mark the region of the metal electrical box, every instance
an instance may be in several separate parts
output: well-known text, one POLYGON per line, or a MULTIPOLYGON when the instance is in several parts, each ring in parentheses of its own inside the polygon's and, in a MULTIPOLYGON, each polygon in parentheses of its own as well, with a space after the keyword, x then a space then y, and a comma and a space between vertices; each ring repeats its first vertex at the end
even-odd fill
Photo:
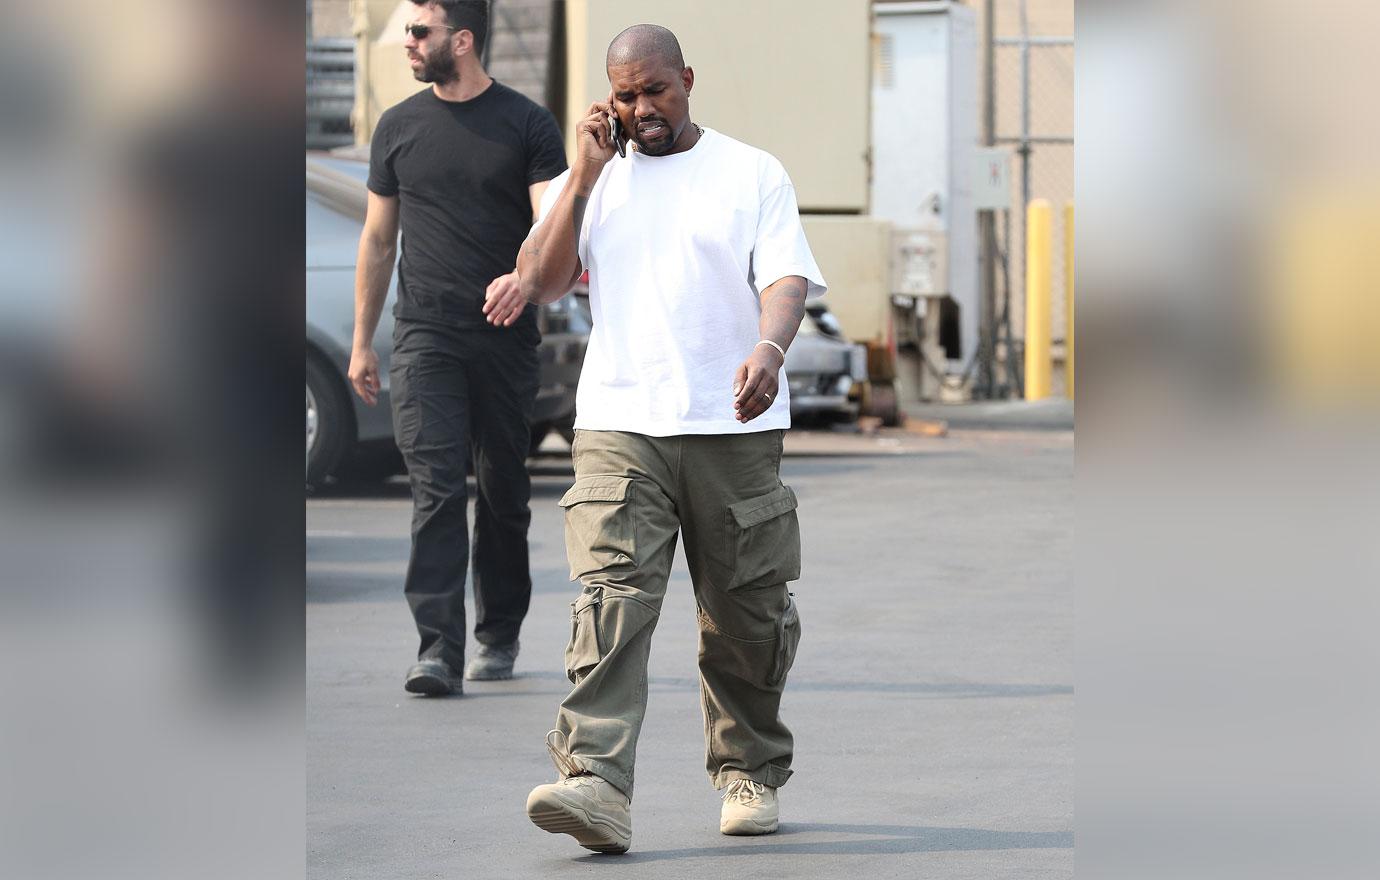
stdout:
POLYGON ((872 150, 871 215, 892 222, 892 294, 916 298, 915 310, 924 313, 926 298, 950 297, 958 307, 960 358, 968 358, 977 349, 979 322, 977 217, 973 197, 972 157, 977 144, 979 100, 975 11, 963 4, 948 2, 878 2, 873 5, 872 150))
POLYGON ((891 294, 917 297, 943 295, 947 292, 948 267, 947 262, 948 249, 944 233, 930 230, 894 229, 891 236, 889 257, 891 265, 891 294))

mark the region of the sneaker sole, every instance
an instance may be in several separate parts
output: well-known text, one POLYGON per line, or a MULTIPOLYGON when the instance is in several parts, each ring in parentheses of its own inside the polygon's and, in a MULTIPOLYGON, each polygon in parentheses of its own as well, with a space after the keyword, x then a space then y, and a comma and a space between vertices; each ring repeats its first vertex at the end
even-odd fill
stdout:
POLYGON ((443 696, 456 693, 458 689, 448 681, 440 677, 429 675, 422 675, 405 680, 405 690, 410 693, 427 696, 443 696))
POLYGON ((513 671, 511 668, 505 671, 490 673, 473 673, 467 670, 463 678, 470 681, 487 681, 510 680, 514 677, 513 671))
POLYGON ((739 819, 720 823, 721 834, 733 836, 743 836, 762 835, 774 833, 778 830, 778 820, 772 820, 768 823, 762 823, 749 819, 739 819))
POLYGON ((584 809, 548 794, 528 799, 527 814, 536 826, 550 833, 567 834, 575 838, 580 846, 600 853, 615 854, 626 853, 630 847, 630 830, 625 832, 603 817, 594 816, 584 809))

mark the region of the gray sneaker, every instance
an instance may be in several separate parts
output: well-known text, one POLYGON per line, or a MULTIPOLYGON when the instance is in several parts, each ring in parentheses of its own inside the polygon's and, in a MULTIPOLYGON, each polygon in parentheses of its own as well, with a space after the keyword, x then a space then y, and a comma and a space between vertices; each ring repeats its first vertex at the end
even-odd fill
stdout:
POLYGON ((475 656, 466 666, 464 677, 468 680, 504 680, 512 678, 515 661, 519 651, 519 644, 516 640, 508 645, 494 646, 480 645, 475 656))
POLYGON ((428 696, 440 696, 463 693, 462 682, 449 665, 440 660, 431 659, 420 661, 409 668, 405 680, 405 690, 410 693, 428 696))

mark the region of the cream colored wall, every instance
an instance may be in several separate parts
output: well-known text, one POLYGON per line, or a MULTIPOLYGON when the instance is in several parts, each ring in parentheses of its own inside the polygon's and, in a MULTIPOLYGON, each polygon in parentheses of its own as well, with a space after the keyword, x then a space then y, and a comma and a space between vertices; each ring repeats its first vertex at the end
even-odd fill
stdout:
POLYGON ((857 341, 883 341, 889 306, 889 275, 890 223, 865 216, 843 216, 805 215, 802 220, 812 252, 829 287, 824 299, 850 339, 857 341))
POLYGON ((412 76, 403 48, 403 26, 414 17, 416 6, 409 0, 351 0, 354 34, 356 38, 356 92, 353 118, 356 144, 368 144, 381 112, 426 87, 412 76))
POLYGON ((312 16, 312 36, 320 38, 343 38, 352 36, 351 0, 312 0, 311 6, 312 16))
MULTIPOLYGON (((567 0, 568 76, 567 119, 582 119, 592 101, 607 98, 608 84, 604 61, 609 41, 627 26, 643 22, 664 25, 678 35, 686 62, 697 75, 691 98, 692 119, 769 152, 780 159, 793 179, 803 211, 859 212, 866 211, 870 76, 870 2, 859 0, 567 0)), ((567 153, 574 155, 573 126, 567 126, 567 153)))

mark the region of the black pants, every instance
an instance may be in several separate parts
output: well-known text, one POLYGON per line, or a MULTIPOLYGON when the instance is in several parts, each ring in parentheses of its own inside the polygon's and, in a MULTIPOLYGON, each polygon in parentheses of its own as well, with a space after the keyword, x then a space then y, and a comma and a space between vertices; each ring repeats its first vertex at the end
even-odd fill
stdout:
POLYGON ((467 473, 472 462, 477 487, 473 555, 474 569, 475 637, 481 644, 498 645, 515 641, 529 605, 531 588, 527 534, 530 521, 530 480, 526 467, 530 427, 539 379, 539 337, 534 327, 457 329, 429 323, 399 320, 395 326, 390 390, 396 439, 407 466, 414 502, 411 555, 404 588, 420 637, 419 659, 441 659, 457 670, 462 667, 466 634, 464 584, 469 561, 467 473))

